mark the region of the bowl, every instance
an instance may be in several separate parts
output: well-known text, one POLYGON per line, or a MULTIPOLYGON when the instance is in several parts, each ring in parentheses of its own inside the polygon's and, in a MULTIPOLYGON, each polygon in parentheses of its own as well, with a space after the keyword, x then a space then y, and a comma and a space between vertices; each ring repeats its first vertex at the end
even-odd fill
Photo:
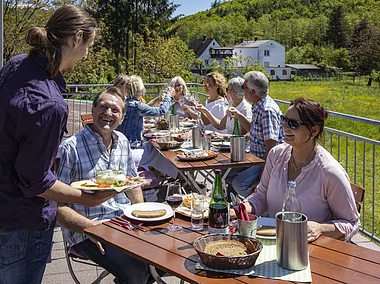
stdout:
POLYGON ((168 136, 167 137, 163 137, 156 140, 156 142, 159 146, 161 150, 165 150, 174 149, 179 147, 184 143, 182 142, 177 141, 172 138, 168 136))
POLYGON ((263 248, 262 243, 258 240, 254 238, 246 237, 237 235, 221 234, 211 234, 200 237, 195 240, 193 245, 198 254, 205 265, 211 268, 219 269, 223 270, 234 269, 242 269, 254 266, 255 263, 259 255, 263 248), (254 251, 248 248, 249 254, 244 256, 218 256, 210 254, 203 252, 207 244, 213 241, 217 241, 219 240, 234 240, 240 242, 244 244, 249 241, 251 243, 251 247, 254 251))

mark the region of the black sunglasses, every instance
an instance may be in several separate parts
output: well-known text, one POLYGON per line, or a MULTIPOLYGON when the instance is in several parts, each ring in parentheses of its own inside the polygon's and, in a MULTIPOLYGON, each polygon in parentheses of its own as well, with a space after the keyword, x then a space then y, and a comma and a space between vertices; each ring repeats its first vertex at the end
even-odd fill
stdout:
POLYGON ((281 122, 283 124, 287 123, 288 127, 293 130, 295 130, 301 125, 305 125, 305 124, 299 121, 292 119, 290 119, 283 115, 280 116, 281 122))

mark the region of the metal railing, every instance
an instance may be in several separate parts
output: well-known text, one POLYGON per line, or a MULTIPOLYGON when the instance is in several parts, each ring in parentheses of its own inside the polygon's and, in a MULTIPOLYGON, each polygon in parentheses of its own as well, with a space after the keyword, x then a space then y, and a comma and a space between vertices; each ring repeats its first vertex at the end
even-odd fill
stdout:
MULTIPOLYGON (((338 161, 348 173, 353 183, 360 185, 365 188, 365 197, 361 211, 361 222, 360 231, 376 243, 380 244, 380 231, 376 231, 376 224, 380 222, 380 215, 378 206, 380 197, 379 186, 380 182, 375 172, 380 169, 380 142, 375 140, 364 137, 339 130, 325 127, 325 135, 322 144, 338 161)), ((80 115, 91 112, 92 102, 91 98, 101 89, 95 91, 95 89, 109 87, 111 84, 99 84, 95 85, 68 85, 67 87, 73 91, 64 94, 68 103, 70 111, 68 125, 68 137, 82 129, 80 115), (84 90, 92 88, 91 92, 84 90)), ((380 126, 380 121, 329 111, 328 112, 330 117, 337 117, 342 119, 354 121, 369 125, 380 126)), ((157 96, 162 88, 165 84, 145 84, 147 96, 157 96)), ((193 83, 187 85, 196 91, 202 95, 198 90, 204 85, 193 83)), ((278 104, 289 105, 289 102, 279 100, 275 100, 278 104)))

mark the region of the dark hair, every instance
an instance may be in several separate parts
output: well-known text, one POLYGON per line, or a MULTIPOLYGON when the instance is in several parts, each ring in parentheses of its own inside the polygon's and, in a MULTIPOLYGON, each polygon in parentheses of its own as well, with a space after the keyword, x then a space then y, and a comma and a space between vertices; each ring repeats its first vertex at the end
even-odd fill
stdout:
POLYGON ((121 92, 119 88, 112 86, 114 87, 109 87, 109 88, 100 92, 94 97, 93 102, 93 106, 95 109, 98 105, 100 101, 100 97, 104 94, 110 94, 119 97, 122 101, 123 103, 122 112, 124 115, 126 108, 124 101, 124 97, 121 92))
POLYGON ((71 5, 66 5, 56 10, 50 17, 45 27, 33 27, 28 30, 25 38, 28 45, 33 46, 31 53, 38 51, 43 52, 48 51, 48 73, 53 77, 58 73, 62 58, 62 52, 61 47, 66 44, 67 37, 74 36, 79 31, 83 31, 83 41, 87 42, 91 36, 95 33, 96 27, 96 22, 87 12, 78 7, 71 5))
POLYGON ((328 118, 328 114, 325 108, 318 103, 312 100, 303 98, 297 98, 290 103, 290 106, 294 106, 297 111, 299 115, 301 120, 309 130, 311 134, 312 130, 312 127, 317 125, 320 126, 320 131, 315 137, 316 141, 323 135, 324 127, 324 121, 328 118))

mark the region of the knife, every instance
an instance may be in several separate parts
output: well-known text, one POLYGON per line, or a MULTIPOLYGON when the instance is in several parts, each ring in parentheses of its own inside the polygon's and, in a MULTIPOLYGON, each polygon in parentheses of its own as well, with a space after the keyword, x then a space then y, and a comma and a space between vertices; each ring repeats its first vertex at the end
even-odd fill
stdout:
POLYGON ((147 230, 142 227, 136 224, 134 224, 127 220, 121 217, 117 216, 114 218, 119 222, 121 222, 130 226, 133 228, 136 228, 144 232, 147 232, 145 231, 147 230))

